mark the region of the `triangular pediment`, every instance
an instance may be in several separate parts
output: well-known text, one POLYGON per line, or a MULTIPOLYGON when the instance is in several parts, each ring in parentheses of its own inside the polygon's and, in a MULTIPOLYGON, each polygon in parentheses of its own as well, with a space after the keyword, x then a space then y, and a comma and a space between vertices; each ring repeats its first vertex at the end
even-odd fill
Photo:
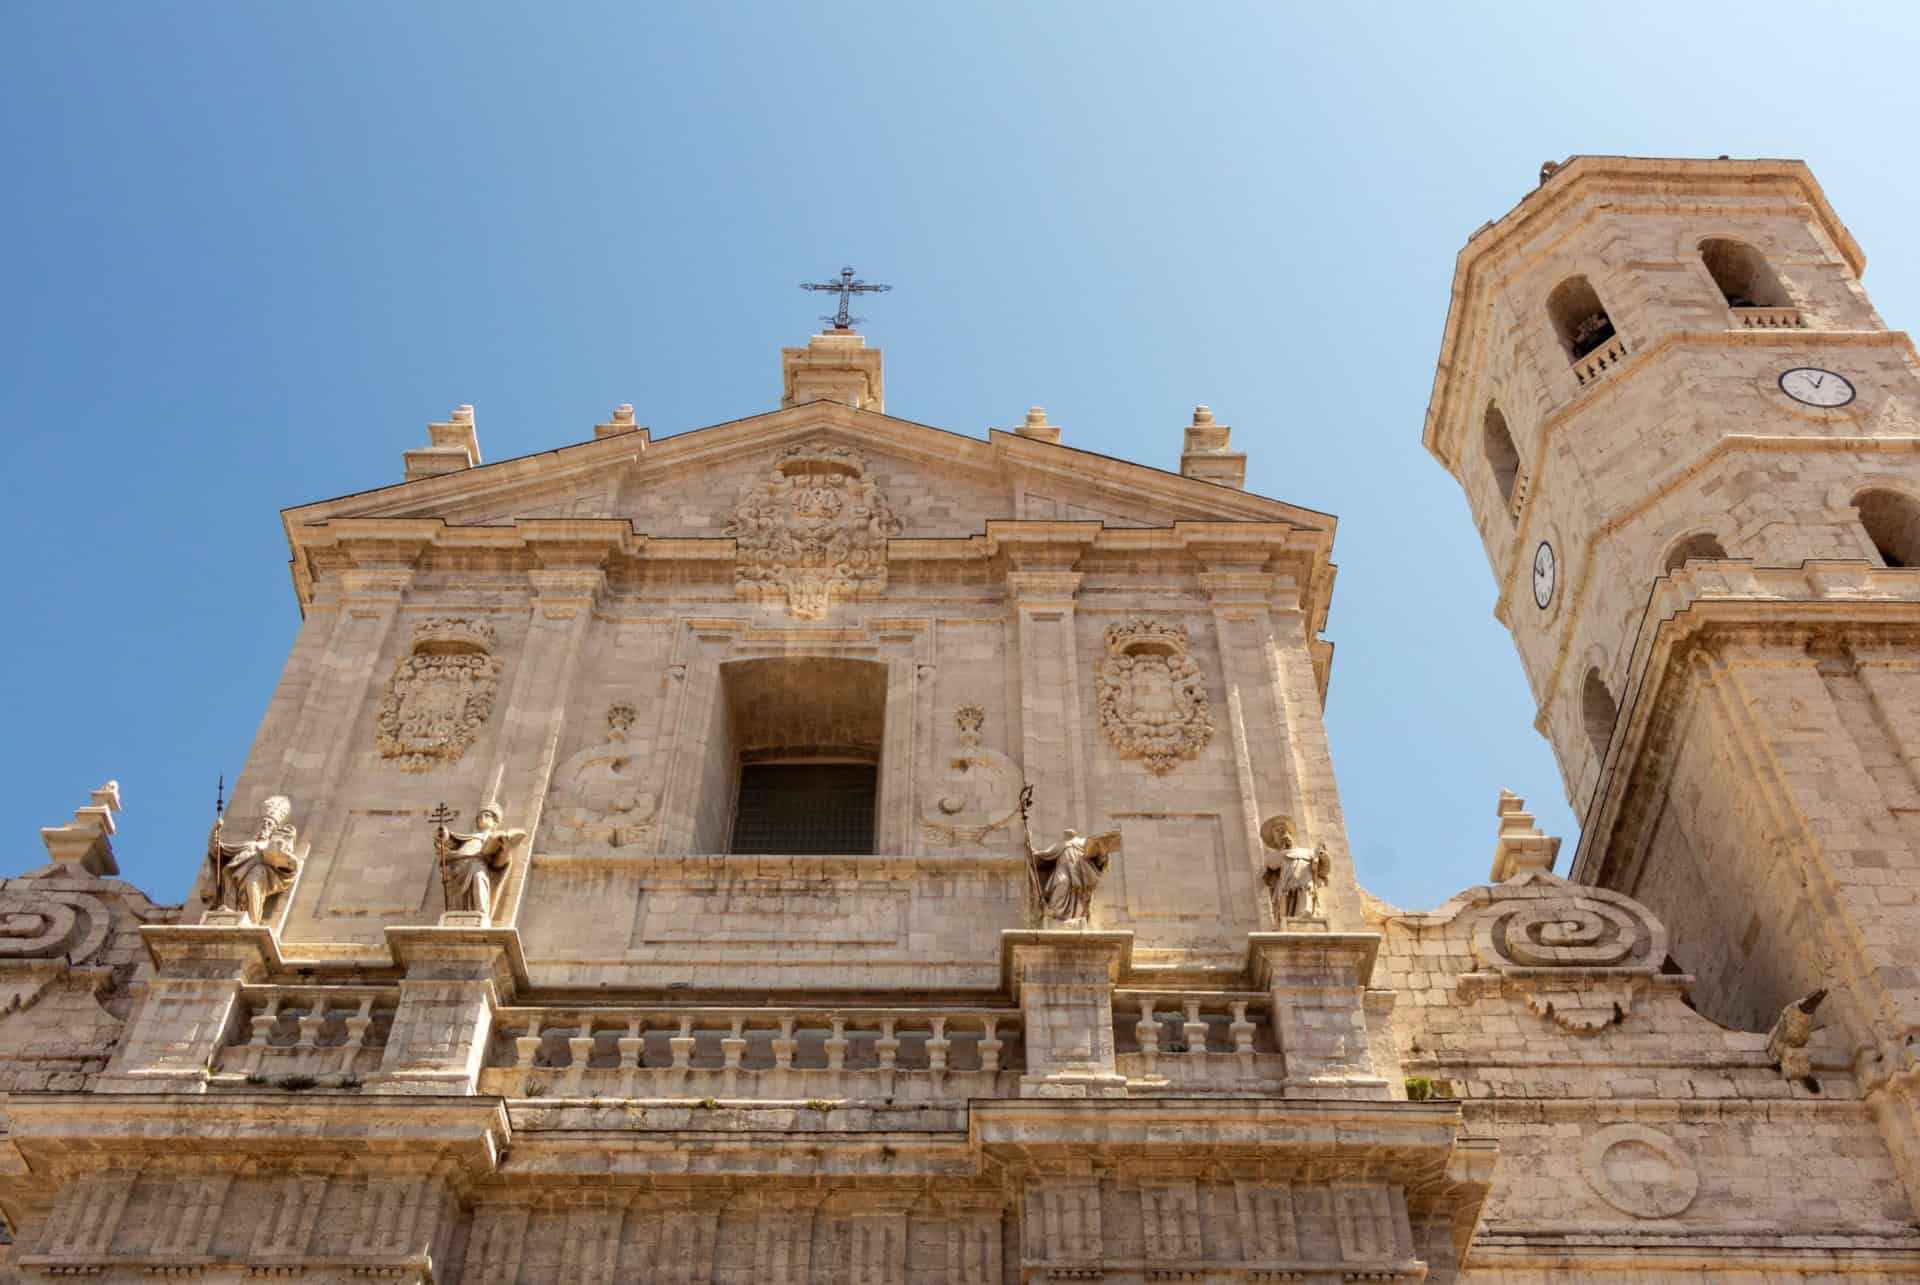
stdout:
POLYGON ((519 458, 400 483, 285 511, 289 529, 350 518, 435 519, 450 527, 501 526, 543 518, 628 520, 637 534, 656 539, 719 537, 744 491, 767 473, 780 453, 817 439, 853 452, 898 513, 904 538, 961 538, 984 533, 989 522, 1019 520, 1090 522, 1113 528, 1158 528, 1181 522, 1283 522, 1308 529, 1331 530, 1330 516, 1223 486, 1057 444, 997 431, 982 439, 875 412, 829 402, 813 402, 653 440, 643 428, 519 458))

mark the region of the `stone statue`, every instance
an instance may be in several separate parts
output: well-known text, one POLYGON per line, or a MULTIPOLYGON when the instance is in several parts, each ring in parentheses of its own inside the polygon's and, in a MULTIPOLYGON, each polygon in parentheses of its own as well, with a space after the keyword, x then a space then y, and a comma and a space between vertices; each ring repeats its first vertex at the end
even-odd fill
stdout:
POLYGON ((1119 852, 1122 838, 1117 830, 1094 836, 1083 836, 1073 829, 1064 830, 1060 841, 1044 849, 1035 849, 1029 821, 1033 787, 1027 786, 1021 792, 1021 809, 1029 857, 1029 871, 1041 904, 1043 922, 1068 927, 1085 927, 1088 918, 1092 896, 1113 855, 1119 852))
POLYGON ((289 821, 291 806, 289 798, 277 794, 265 800, 254 836, 238 844, 222 843, 223 817, 217 817, 208 836, 207 857, 212 895, 210 910, 235 910, 243 912, 252 923, 264 924, 266 900, 285 891, 291 885, 301 863, 295 848, 298 829, 289 821))
POLYGON ((444 823, 435 827, 434 844, 440 870, 447 912, 478 914, 484 923, 491 923, 494 910, 495 877, 506 872, 513 848, 527 837, 524 830, 502 828, 502 815, 496 804, 484 804, 477 817, 477 830, 471 833, 451 832, 444 823))
POLYGON ((1264 880, 1268 888, 1276 920, 1324 917, 1321 894, 1330 875, 1331 859, 1324 842, 1311 848, 1296 843, 1289 817, 1280 816, 1269 819, 1261 828, 1261 838, 1270 850, 1266 853, 1264 880))
POLYGON ((1827 995, 1826 988, 1819 988, 1784 1008, 1768 1034, 1767 1054, 1777 1062, 1784 1078, 1803 1080, 1811 1076, 1811 1059, 1807 1049, 1814 1027, 1814 1014, 1827 995))

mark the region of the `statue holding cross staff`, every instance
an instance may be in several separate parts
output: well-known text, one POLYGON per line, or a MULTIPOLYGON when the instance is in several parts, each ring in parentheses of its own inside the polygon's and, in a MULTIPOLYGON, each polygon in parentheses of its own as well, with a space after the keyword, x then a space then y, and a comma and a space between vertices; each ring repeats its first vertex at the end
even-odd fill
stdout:
POLYGON ((1022 789, 1020 804, 1029 858, 1028 869, 1041 905, 1043 924, 1067 928, 1084 928, 1087 924, 1092 896, 1111 859, 1120 850, 1121 836, 1117 830, 1087 837, 1070 828, 1063 831, 1061 840, 1043 850, 1035 847, 1029 821, 1033 792, 1030 784, 1022 789))

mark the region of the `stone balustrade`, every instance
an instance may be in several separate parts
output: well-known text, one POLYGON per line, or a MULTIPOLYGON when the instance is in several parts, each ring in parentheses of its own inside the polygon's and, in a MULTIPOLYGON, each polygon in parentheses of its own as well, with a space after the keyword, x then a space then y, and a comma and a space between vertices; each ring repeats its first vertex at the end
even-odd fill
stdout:
POLYGON ((217 1055, 211 1082, 293 1087, 357 1087, 360 1078, 379 1068, 399 999, 396 988, 316 987, 260 985, 242 987, 239 1020, 234 1024, 230 1040, 217 1055))
POLYGON ((1583 388, 1595 382, 1609 370, 1623 362, 1628 352, 1622 337, 1616 334, 1598 347, 1580 357, 1572 359, 1571 367, 1577 383, 1583 388))
POLYGON ((1805 328, 1805 322, 1798 308, 1791 307, 1738 307, 1729 309, 1732 326, 1737 329, 1794 329, 1805 328))
POLYGON ((1270 996, 1264 992, 1205 992, 1116 989, 1113 999, 1116 1069, 1129 1080, 1129 1090, 1171 1088, 1184 1092, 1209 1089, 1228 1091, 1281 1083, 1285 1067, 1269 1020, 1270 996))
POLYGON ((523 1007, 497 1010, 493 1046, 480 1078, 480 1091, 510 1097, 655 1097, 886 1098, 921 1100, 1010 1095, 1024 1063, 1022 1015, 1014 1009, 695 1007, 562 1009, 523 1007))

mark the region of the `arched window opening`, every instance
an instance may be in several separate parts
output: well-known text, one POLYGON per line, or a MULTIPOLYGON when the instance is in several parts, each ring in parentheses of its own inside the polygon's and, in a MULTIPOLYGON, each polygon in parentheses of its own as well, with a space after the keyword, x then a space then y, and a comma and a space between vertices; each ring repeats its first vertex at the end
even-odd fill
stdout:
POLYGON ((1669 551, 1664 562, 1664 570, 1669 573, 1681 569, 1689 560, 1719 560, 1729 556, 1713 533, 1702 532, 1689 535, 1677 542, 1669 551))
POLYGON ((1853 500, 1862 524, 1887 567, 1894 568, 1920 567, 1920 502, 1902 493, 1888 489, 1870 488, 1859 493, 1853 500))
POLYGON ((1701 243, 1700 252, 1705 266, 1731 308, 1774 308, 1791 306, 1791 300, 1763 257, 1751 245, 1728 239, 1710 239, 1701 243))
POLYGON ((1599 348, 1616 334, 1615 328, 1597 294, 1585 276, 1575 276, 1561 283, 1549 297, 1547 307, 1559 337, 1572 359, 1577 360, 1599 348))
POLYGON ((1582 701, 1583 720, 1597 760, 1604 759, 1617 717, 1617 708, 1597 668, 1590 668, 1585 679, 1582 701))
POLYGON ((1490 402, 1483 417, 1483 441, 1484 451, 1504 504, 1511 515, 1515 506, 1520 457, 1503 414, 1490 402))
POLYGON ((884 751, 888 670, 884 662, 824 656, 794 656, 726 661, 720 667, 720 689, 701 754, 701 781, 695 793, 694 851, 763 854, 872 854, 879 836, 880 764, 884 751))

